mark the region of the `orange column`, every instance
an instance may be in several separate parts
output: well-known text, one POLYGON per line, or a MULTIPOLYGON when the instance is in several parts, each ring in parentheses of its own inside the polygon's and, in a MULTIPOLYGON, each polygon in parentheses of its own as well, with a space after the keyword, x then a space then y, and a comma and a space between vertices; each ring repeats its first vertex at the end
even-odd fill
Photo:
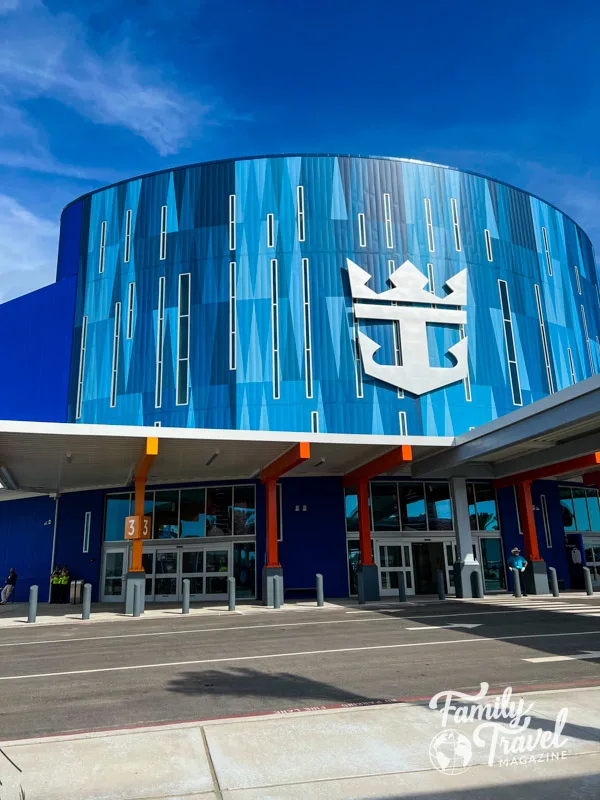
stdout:
POLYGON ((364 565, 373 565, 374 563, 372 555, 370 521, 369 498, 369 484, 367 480, 359 480, 356 485, 358 502, 359 549, 359 564, 364 565))
POLYGON ((266 494, 266 567, 280 567, 278 555, 278 531, 277 498, 277 478, 269 478, 264 481, 266 494))
MULTIPOLYGON (((134 504, 134 515, 143 517, 144 513, 146 481, 146 477, 136 477, 134 480, 135 487, 134 504)), ((131 572, 139 572, 143 571, 142 560, 143 539, 135 539, 132 541, 131 572)))
POLYGON ((524 538, 525 550, 525 556, 528 561, 542 561, 540 556, 531 494, 531 481, 520 481, 516 486, 518 501, 518 507, 520 523, 524 538))

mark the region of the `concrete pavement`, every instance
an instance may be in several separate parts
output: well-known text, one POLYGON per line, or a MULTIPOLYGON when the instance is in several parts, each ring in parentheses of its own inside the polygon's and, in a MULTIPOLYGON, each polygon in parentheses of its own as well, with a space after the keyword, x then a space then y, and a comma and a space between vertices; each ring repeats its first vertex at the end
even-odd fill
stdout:
MULTIPOLYGON (((0 744, 9 761, 0 762, 0 777, 7 777, 7 763, 26 791, 26 800, 154 800, 168 798, 175 800, 313 800, 316 796, 334 800, 433 798, 440 800, 594 800, 600 796, 600 688, 518 694, 511 700, 523 699, 530 721, 520 719, 519 736, 546 731, 546 739, 533 744, 526 756, 502 754, 498 734, 502 733, 511 747, 519 749, 505 719, 493 721, 476 733, 480 720, 460 721, 450 715, 445 726, 441 711, 423 702, 283 714, 234 719, 15 741, 0 744), (444 755, 447 731, 458 730, 463 748, 451 745, 444 755), (562 729, 556 722, 562 709, 568 709, 562 729)), ((495 703, 489 692, 479 705, 495 703)), ((464 701, 456 705, 468 710, 474 703, 464 701)))

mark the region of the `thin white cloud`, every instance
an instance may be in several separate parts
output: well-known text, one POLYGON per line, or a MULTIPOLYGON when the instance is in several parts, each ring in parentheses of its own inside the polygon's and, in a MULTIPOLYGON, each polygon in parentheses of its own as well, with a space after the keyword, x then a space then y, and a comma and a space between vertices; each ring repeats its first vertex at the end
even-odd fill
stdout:
MULTIPOLYGON (((32 98, 51 98, 71 107, 83 116, 99 124, 120 126, 143 138, 163 156, 175 153, 205 124, 209 124, 209 108, 176 87, 174 80, 168 81, 157 69, 139 62, 125 40, 103 54, 89 43, 87 29, 72 14, 52 14, 41 2, 33 6, 20 8, 0 18, 0 86, 13 103, 32 98)), ((0 0, 5 3, 16 0, 0 0)))
POLYGON ((25 208, 13 198, 5 194, 0 194, 0 295, 0 303, 52 282, 55 276, 58 238, 58 225, 54 222, 35 215, 25 208))

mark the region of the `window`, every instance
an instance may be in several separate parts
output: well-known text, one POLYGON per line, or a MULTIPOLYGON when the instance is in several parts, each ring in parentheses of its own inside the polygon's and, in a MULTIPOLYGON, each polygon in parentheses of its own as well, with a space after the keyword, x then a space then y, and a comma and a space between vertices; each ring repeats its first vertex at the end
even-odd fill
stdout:
POLYGON ((230 289, 229 312, 229 370, 236 370, 236 356, 237 334, 237 308, 236 291, 237 287, 236 270, 236 262, 230 262, 230 289))
POLYGON ((83 540, 82 553, 88 553, 89 551, 90 538, 91 520, 91 512, 87 511, 89 512, 85 512, 84 523, 83 540))
POLYGON ((133 335, 134 314, 135 302, 135 283, 130 282, 128 286, 127 318, 126 329, 126 337, 128 340, 132 339, 133 335))
POLYGON ((390 194, 383 194, 384 204, 385 225, 386 243, 388 248, 393 248, 393 230, 392 225, 391 202, 390 194))
POLYGON ((370 485, 372 518, 374 531, 400 531, 398 497, 398 486, 396 482, 379 483, 373 482, 370 485))
POLYGON ((449 486, 448 482, 442 482, 438 483, 425 483, 427 508, 428 526, 428 530, 437 531, 449 531, 453 530, 453 520, 449 486))
POLYGON ((282 494, 282 484, 278 481, 276 485, 277 490, 276 494, 277 510, 277 538, 278 542, 283 541, 283 517, 282 494))
POLYGON ((122 542, 124 540, 125 518, 132 513, 132 500, 130 492, 123 494, 107 495, 106 500, 105 514, 104 537, 104 541, 118 541, 122 542))
POLYGON ((578 294, 582 294, 581 284, 580 279, 580 275, 579 271, 578 266, 575 265, 574 268, 576 283, 578 294))
POLYGON ((467 495, 469 506, 469 511, 471 526, 471 530, 482 531, 499 530, 497 509, 495 491, 492 484, 487 482, 476 482, 478 483, 467 482, 467 495))
MULTIPOLYGON (((467 369, 467 374, 463 381, 465 392, 465 398, 467 402, 471 402, 472 400, 471 384, 470 379, 470 373, 467 369)), ((459 336, 462 341, 465 337, 465 326, 460 324, 459 331, 459 336)))
POLYGON ((302 262, 303 313, 304 352, 305 370, 305 392, 307 398, 313 398, 313 384, 312 351, 311 318, 310 299, 310 281, 309 260, 303 257, 302 262))
POLYGON ((543 311, 541 302, 541 298, 539 286, 535 283, 534 287, 536 299, 542 344, 546 369, 548 384, 548 392, 553 394, 554 390, 549 350, 543 314, 543 311))
POLYGON ((358 223, 359 245, 361 247, 366 247, 366 232, 365 213, 358 213, 358 223))
POLYGON ((165 205, 161 207, 161 221, 160 244, 160 260, 166 260, 167 240, 167 206, 165 205))
POLYGON ((232 487, 208 487, 207 492, 206 506, 207 524, 206 537, 219 536, 227 536, 231 534, 232 487))
POLYGON ((279 346, 279 326, 278 303, 278 263, 276 259, 271 259, 271 316, 272 338, 272 369, 273 395, 274 399, 280 399, 280 369, 279 346))
POLYGON ((485 235, 485 239, 487 258, 489 262, 493 262, 493 254, 491 237, 489 229, 485 229, 484 233, 485 235))
POLYGON ((179 490, 162 490, 155 492, 153 524, 153 538, 158 539, 174 539, 179 537, 179 490))
POLYGON ((407 427, 407 415, 405 411, 399 411, 399 431, 401 436, 408 436, 407 427))
POLYGON ((164 319, 165 297, 165 277, 159 277, 159 283, 157 317, 157 334, 156 357, 156 377, 155 400, 155 407, 159 408, 162 404, 163 363, 164 343, 164 319))
POLYGON ((517 490, 516 485, 513 484, 512 488, 513 488, 514 501, 515 505, 516 518, 517 522, 518 532, 521 535, 523 535, 519 510, 517 490))
POLYGON ((507 283, 503 280, 498 280, 503 320, 504 337, 512 392, 513 403, 519 406, 523 405, 514 337, 511 309, 507 283))
POLYGON ((345 491, 345 504, 346 526, 347 532, 358 532, 358 501, 356 491, 354 488, 347 488, 345 491))
POLYGON ((587 503, 590 525, 591 530, 595 532, 600 531, 600 505, 598 491, 596 488, 587 488, 586 492, 587 496, 587 503))
POLYGON ((430 293, 435 294, 435 286, 434 267, 432 263, 428 263, 427 268, 428 284, 427 289, 430 293))
POLYGON ((271 214, 267 214, 267 247, 272 249, 275 245, 274 222, 274 216, 271 212, 271 214))
POLYGON ((99 272, 100 274, 104 273, 105 263, 106 232, 107 222, 103 221, 101 224, 100 240, 99 257, 99 272))
POLYGON ((456 251, 461 251, 461 239, 459 221, 457 202, 455 198, 451 198, 451 208, 454 234, 455 246, 456 251))
POLYGON ((577 531, 577 522, 575 516, 575 510, 573 502, 573 497, 571 488, 566 486, 561 486, 559 489, 559 494, 562 513, 563 524, 565 532, 577 531))
POLYGON ((78 384, 76 404, 76 419, 81 418, 82 412, 83 389, 84 379, 85 355, 86 350, 87 328, 88 318, 86 314, 82 320, 81 338, 78 377, 78 384))
POLYGON ((428 248, 430 252, 435 252, 434 235, 432 220, 431 204, 429 198, 425 198, 424 201, 426 221, 427 232, 428 242, 428 248))
POLYGON ((597 284, 595 287, 597 296, 598 304, 600 307, 600 289, 597 284))
POLYGON ((176 382, 177 390, 176 405, 187 405, 189 398, 189 372, 190 328, 190 283, 191 277, 190 273, 179 274, 178 307, 178 328, 177 351, 177 369, 176 382))
POLYGON ((240 485, 233 488, 233 504, 232 527, 234 536, 238 536, 255 537, 256 512, 255 501, 255 490, 253 485, 240 485))
POLYGON ((400 505, 400 512, 402 527, 403 530, 412 531, 423 531, 427 529, 427 522, 425 501, 423 484, 418 482, 411 483, 399 483, 398 486, 400 505))
POLYGON ((362 368, 360 356, 359 333, 358 323, 355 318, 353 327, 354 333, 353 350, 354 348, 354 366, 355 370, 356 392, 357 398, 363 398, 363 383, 362 368))
POLYGON ((541 508, 546 542, 547 547, 550 548, 552 547, 552 543, 551 532, 548 514, 546 498, 543 494, 540 497, 541 508))
POLYGON ((236 250, 236 194, 229 195, 229 246, 230 250, 236 250))
MULTIPOLYGON (((394 348, 394 357, 396 366, 402 366, 402 361, 401 343, 400 334, 400 323, 397 321, 393 321, 392 325, 394 348)), ((388 260, 388 271, 390 277, 395 270, 394 260, 388 260)), ((404 398, 404 390, 398 387, 397 394, 398 398, 404 398)), ((394 302, 392 305, 396 305, 394 302)))
POLYGON ((128 209, 126 212, 125 231, 124 263, 128 263, 130 261, 131 251, 131 239, 132 217, 132 210, 128 209))
POLYGON ((577 383, 575 370, 573 357, 571 347, 567 348, 568 352, 568 357, 571 376, 571 380, 572 384, 577 383))
POLYGON ((304 197, 304 187, 300 185, 297 188, 297 227, 298 241, 302 242, 305 241, 305 220, 304 197))
POLYGON ((154 423, 154 427, 161 427, 161 421, 155 421, 154 423))
POLYGON ((581 311, 584 333, 585 338, 587 346, 589 360, 590 364, 591 374, 594 375, 595 373, 595 369, 593 360, 591 347, 590 340, 588 332, 587 321, 585 311, 583 304, 581 304, 581 311))
POLYGON ((546 227, 542 227, 542 233, 544 246, 547 265, 548 273, 551 277, 553 273, 551 257, 549 246, 547 231, 546 227))
POLYGON ((319 433, 319 415, 318 411, 311 411, 311 433, 319 433))
POLYGON ((572 490, 573 504, 577 528, 578 531, 590 531, 591 529, 588 505, 587 491, 585 487, 573 487, 572 490))
POLYGON ((195 489, 187 489, 181 490, 180 499, 180 535, 183 538, 194 537, 204 537, 206 533, 206 517, 205 510, 206 490, 203 488, 195 489))
POLYGON ((121 317, 121 302, 115 303, 115 313, 113 339, 112 365, 111 374, 111 384, 110 407, 116 407, 118 384, 118 373, 119 351, 120 339, 121 317))

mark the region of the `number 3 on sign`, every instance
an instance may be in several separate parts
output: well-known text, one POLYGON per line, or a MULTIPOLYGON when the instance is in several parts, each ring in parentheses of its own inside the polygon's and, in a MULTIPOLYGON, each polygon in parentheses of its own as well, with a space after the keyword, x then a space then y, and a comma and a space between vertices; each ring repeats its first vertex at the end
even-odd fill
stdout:
POLYGON ((151 535, 150 528, 150 517, 145 515, 142 519, 142 534, 141 539, 149 539, 151 535))
POLYGON ((125 539, 134 539, 139 538, 139 517, 135 516, 128 516, 125 521, 125 539))

